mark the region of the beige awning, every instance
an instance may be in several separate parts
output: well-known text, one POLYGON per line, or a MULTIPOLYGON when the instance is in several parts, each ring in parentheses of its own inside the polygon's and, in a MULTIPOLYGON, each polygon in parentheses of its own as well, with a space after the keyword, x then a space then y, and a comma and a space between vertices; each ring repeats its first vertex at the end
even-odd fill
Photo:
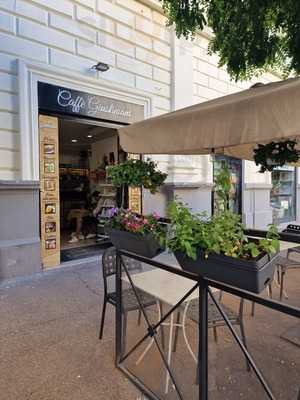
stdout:
POLYGON ((300 134, 300 78, 295 78, 254 87, 241 92, 219 98, 146 120, 119 129, 120 143, 125 152, 147 154, 207 154, 213 152, 251 160, 253 155, 253 148, 258 143, 264 143, 285 138, 294 138, 300 134))

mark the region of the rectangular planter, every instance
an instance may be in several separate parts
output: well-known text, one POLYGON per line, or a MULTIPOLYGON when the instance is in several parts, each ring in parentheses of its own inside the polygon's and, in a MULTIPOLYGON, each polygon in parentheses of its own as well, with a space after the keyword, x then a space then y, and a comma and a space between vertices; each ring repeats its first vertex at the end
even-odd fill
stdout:
POLYGON ((256 293, 260 293, 272 282, 276 263, 277 254, 270 256, 266 253, 252 260, 246 260, 238 259, 214 253, 209 254, 208 258, 205 258, 203 250, 199 249, 197 253, 197 258, 196 262, 181 252, 177 251, 176 250, 175 255, 179 263, 184 270, 194 273, 203 277, 233 286, 245 290, 256 293))
POLYGON ((145 257, 152 258, 156 256, 163 251, 158 241, 151 235, 142 235, 110 228, 106 230, 108 236, 109 236, 112 243, 117 249, 121 250, 125 250, 145 257))

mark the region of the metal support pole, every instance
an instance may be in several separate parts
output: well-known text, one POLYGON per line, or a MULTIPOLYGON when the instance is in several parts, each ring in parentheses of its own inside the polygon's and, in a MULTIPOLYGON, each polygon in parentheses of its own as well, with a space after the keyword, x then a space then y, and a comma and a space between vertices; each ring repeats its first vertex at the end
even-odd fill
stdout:
POLYGON ((200 277, 199 280, 199 335, 198 358, 198 365, 199 387, 199 400, 208 400, 208 287, 207 283, 204 279, 200 277))
POLYGON ((115 333, 116 349, 115 362, 116 366, 118 366, 122 357, 122 351, 123 353, 122 344, 122 281, 121 277, 122 275, 122 271, 121 256, 118 250, 116 250, 116 276, 115 274, 116 280, 115 284, 116 290, 116 299, 117 297, 116 306, 116 310, 115 317, 116 315, 115 328, 115 333))

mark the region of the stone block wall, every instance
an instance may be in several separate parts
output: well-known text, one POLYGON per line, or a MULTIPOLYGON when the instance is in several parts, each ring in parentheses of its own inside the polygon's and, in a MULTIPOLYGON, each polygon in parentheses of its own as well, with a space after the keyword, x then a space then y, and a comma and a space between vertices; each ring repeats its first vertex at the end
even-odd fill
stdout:
POLYGON ((165 17, 155 9, 136 0, 0 0, 0 179, 11 180, 19 179, 21 175, 20 152, 20 136, 22 132, 19 121, 17 60, 32 60, 39 63, 56 66, 64 70, 69 70, 94 79, 95 88, 99 78, 144 92, 153 96, 153 115, 160 114, 171 110, 171 33, 165 26, 165 17), (109 64, 110 68, 104 75, 90 68, 99 61, 109 64))

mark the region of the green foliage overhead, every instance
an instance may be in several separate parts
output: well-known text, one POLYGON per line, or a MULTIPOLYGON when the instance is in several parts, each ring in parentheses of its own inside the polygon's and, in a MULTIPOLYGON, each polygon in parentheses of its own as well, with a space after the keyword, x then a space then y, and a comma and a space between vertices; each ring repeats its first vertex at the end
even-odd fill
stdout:
POLYGON ((220 66, 226 65, 229 75, 236 80, 244 80, 256 76, 269 69, 276 70, 285 76, 291 73, 299 74, 300 70, 300 0, 160 0, 162 4, 170 25, 174 24, 177 36, 183 36, 187 38, 194 37, 196 32, 207 26, 211 28, 214 34, 210 42, 209 51, 217 54, 220 58, 220 66))
POLYGON ((145 161, 141 160, 130 159, 122 163, 114 166, 108 167, 108 176, 111 180, 113 185, 116 187, 122 187, 126 186, 133 187, 144 187, 145 189, 149 189, 152 194, 156 193, 164 182, 168 174, 163 173, 157 169, 157 166, 155 162, 149 160, 145 161))

